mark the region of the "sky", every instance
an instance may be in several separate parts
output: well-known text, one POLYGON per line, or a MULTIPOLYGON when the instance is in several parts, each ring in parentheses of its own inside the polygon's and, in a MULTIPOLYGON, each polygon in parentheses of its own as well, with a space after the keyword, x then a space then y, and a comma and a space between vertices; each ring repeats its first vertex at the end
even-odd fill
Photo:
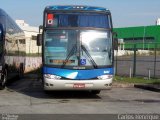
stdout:
POLYGON ((156 25, 155 24, 157 19, 160 18, 160 0, 0 0, 0 8, 7 12, 11 17, 14 20, 18 19, 25 20, 25 22, 32 26, 37 26, 42 25, 43 16, 43 12, 45 7, 51 5, 83 5, 96 6, 108 8, 111 12, 112 15, 113 25, 115 28, 122 27, 142 26, 156 25))

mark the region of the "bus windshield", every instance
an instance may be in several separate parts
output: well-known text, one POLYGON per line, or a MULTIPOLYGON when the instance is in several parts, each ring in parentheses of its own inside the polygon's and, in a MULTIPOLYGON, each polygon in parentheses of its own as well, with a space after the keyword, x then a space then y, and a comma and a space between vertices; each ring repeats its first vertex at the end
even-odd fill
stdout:
POLYGON ((44 33, 44 63, 47 65, 51 65, 55 67, 63 67, 67 68, 76 67, 84 67, 85 69, 90 68, 97 68, 104 67, 112 65, 112 44, 111 39, 110 32, 106 30, 46 30, 44 33))

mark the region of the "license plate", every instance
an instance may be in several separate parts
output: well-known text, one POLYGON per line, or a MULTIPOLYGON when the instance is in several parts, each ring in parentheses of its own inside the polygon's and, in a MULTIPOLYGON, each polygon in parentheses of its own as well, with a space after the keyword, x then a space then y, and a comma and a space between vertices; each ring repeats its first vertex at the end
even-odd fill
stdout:
POLYGON ((73 88, 85 88, 85 84, 81 83, 77 83, 73 85, 73 88))

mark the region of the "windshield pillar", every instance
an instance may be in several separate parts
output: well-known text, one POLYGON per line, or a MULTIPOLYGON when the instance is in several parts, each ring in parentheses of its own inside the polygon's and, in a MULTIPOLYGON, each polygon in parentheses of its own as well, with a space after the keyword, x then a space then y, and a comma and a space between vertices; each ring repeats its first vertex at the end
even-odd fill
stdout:
POLYGON ((78 31, 77 38, 77 49, 76 54, 78 61, 78 66, 80 66, 80 62, 81 54, 80 55, 81 49, 81 42, 79 38, 80 34, 78 31))

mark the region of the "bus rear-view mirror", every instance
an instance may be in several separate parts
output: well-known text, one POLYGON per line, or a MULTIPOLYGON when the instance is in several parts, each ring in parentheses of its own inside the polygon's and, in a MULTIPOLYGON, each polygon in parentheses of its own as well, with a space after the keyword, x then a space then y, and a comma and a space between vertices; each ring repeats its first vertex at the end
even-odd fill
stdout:
POLYGON ((41 46, 42 44, 42 34, 38 34, 37 37, 37 46, 41 46))

